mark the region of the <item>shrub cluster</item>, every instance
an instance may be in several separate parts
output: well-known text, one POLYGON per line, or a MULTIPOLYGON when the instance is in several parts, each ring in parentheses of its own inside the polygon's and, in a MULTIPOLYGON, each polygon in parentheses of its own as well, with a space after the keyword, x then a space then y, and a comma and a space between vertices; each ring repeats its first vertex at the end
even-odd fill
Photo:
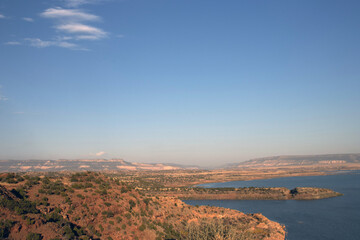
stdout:
POLYGON ((7 239, 10 233, 11 228, 12 228, 15 223, 14 221, 8 220, 0 220, 0 239, 7 239))
POLYGON ((8 173, 8 174, 1 176, 0 177, 0 182, 4 182, 8 183, 15 184, 19 182, 21 182, 25 180, 21 175, 13 173, 8 173))
POLYGON ((59 195, 67 190, 63 183, 59 180, 54 182, 45 180, 44 179, 43 184, 41 189, 39 189, 39 193, 47 194, 52 195, 59 195))
POLYGON ((30 213, 36 213, 40 212, 36 209, 36 204, 29 201, 25 199, 18 199, 17 201, 12 199, 9 199, 3 196, 0 196, 0 206, 8 209, 15 212, 20 215, 30 213))
POLYGON ((237 226, 234 226, 229 220, 225 219, 220 219, 215 218, 211 219, 203 219, 199 221, 199 223, 192 222, 186 226, 186 230, 181 238, 192 240, 203 239, 213 240, 220 239, 227 239, 231 240, 236 239, 252 239, 252 237, 250 236, 241 235, 237 230, 237 226))

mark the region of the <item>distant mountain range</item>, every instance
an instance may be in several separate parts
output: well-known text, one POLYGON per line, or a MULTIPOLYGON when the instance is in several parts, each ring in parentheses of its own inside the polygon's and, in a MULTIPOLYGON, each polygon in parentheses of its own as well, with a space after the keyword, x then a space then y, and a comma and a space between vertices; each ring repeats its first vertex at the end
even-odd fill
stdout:
POLYGON ((290 155, 276 156, 260 158, 252 159, 244 162, 231 164, 228 165, 227 168, 243 168, 266 167, 285 167, 300 166, 323 165, 333 165, 356 164, 360 164, 360 154, 325 154, 323 155, 290 155))
MULTIPOLYGON (((73 160, 61 159, 59 160, 0 160, 0 172, 48 172, 71 171, 95 171, 142 170, 156 171, 173 170, 200 169, 198 166, 191 166, 174 164, 160 163, 136 163, 124 161, 123 159, 77 159, 73 160)), ((324 167, 329 166, 346 166, 355 165, 360 166, 360 154, 326 154, 322 155, 288 155, 276 156, 252 159, 244 162, 229 164, 224 167, 226 169, 249 168, 284 167, 311 167, 320 166, 324 167)))
POLYGON ((133 163, 125 161, 121 159, 88 159, 66 160, 63 159, 59 160, 0 160, 0 172, 35 172, 33 171, 42 172, 75 171, 81 171, 85 170, 92 171, 106 171, 129 170, 151 170, 156 171, 169 170, 192 169, 196 169, 199 167, 193 166, 185 166, 174 164, 166 164, 158 163, 154 164, 142 163, 133 163))

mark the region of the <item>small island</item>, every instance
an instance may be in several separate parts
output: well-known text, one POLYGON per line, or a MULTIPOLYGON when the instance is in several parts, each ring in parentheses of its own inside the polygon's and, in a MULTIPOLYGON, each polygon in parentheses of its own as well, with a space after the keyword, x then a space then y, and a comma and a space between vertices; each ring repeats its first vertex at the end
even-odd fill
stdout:
POLYGON ((171 196, 186 200, 314 200, 340 196, 344 194, 342 194, 329 189, 312 187, 297 187, 291 190, 284 187, 254 187, 232 188, 209 188, 195 187, 193 188, 168 188, 158 189, 158 194, 166 196, 171 196))

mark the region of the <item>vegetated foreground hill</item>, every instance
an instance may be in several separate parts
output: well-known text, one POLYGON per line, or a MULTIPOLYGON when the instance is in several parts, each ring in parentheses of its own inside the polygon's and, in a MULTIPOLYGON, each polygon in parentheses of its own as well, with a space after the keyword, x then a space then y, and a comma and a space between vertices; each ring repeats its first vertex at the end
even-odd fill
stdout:
POLYGON ((165 164, 159 163, 155 164, 139 163, 133 163, 125 161, 121 159, 80 159, 76 160, 0 160, 0 172, 35 172, 33 171, 42 172, 75 171, 104 171, 127 170, 152 170, 156 171, 167 170, 194 169, 198 168, 195 166, 184 166, 173 164, 165 164))
POLYGON ((252 159, 251 160, 236 164, 232 164, 231 167, 245 168, 247 167, 251 168, 254 167, 285 167, 308 166, 312 166, 319 165, 324 166, 347 165, 351 166, 360 164, 360 154, 328 154, 324 155, 293 155, 275 156, 262 158, 252 159))
POLYGON ((260 214, 246 214, 233 210, 215 207, 203 206, 199 207, 187 205, 177 198, 155 196, 146 194, 117 179, 113 174, 112 177, 97 173, 89 172, 83 172, 70 175, 50 174, 43 175, 15 174, 0 174, 0 238, 19 239, 142 239, 150 240, 155 239, 266 239, 285 239, 284 227, 277 223, 271 221, 260 214))

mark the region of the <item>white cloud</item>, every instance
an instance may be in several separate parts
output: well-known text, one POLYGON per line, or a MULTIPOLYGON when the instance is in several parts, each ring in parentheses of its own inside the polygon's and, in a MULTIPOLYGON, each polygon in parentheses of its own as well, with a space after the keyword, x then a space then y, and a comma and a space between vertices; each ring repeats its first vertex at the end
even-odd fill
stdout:
POLYGON ((57 20, 58 24, 55 27, 57 30, 65 33, 69 35, 61 38, 69 38, 66 40, 96 40, 101 39, 107 36, 106 32, 99 28, 88 25, 82 23, 89 21, 99 21, 101 17, 91 14, 87 13, 82 10, 78 9, 66 9, 58 7, 56 8, 50 8, 45 10, 41 15, 42 17, 57 20))
POLYGON ((21 43, 17 41, 9 41, 4 43, 6 45, 21 45, 21 43))
POLYGON ((99 38, 98 36, 94 35, 80 35, 75 37, 77 38, 75 39, 80 40, 98 40, 99 38))
POLYGON ((105 152, 103 151, 101 151, 95 154, 97 156, 101 156, 105 154, 105 152))
POLYGON ((0 19, 3 18, 4 18, 6 17, 2 14, 0 14, 0 19))
POLYGON ((72 7, 77 7, 81 5, 90 4, 94 4, 99 3, 105 1, 103 0, 63 0, 65 1, 67 6, 72 7))
POLYGON ((56 29, 63 31, 70 34, 75 34, 77 39, 85 39, 90 40, 88 39, 94 40, 103 38, 107 36, 107 33, 102 30, 98 28, 83 24, 79 23, 68 23, 70 24, 65 24, 56 26, 56 29))
POLYGON ((58 36, 56 37, 57 41, 65 41, 72 40, 75 38, 68 36, 58 36))
POLYGON ((59 41, 61 42, 56 42, 55 46, 59 46, 60 47, 74 49, 78 48, 78 45, 76 44, 64 41, 59 41))
POLYGON ((78 9, 66 9, 58 7, 56 8, 51 8, 47 9, 42 13, 41 14, 42 17, 48 18, 59 19, 65 21, 96 21, 100 20, 100 17, 92 14, 90 14, 78 9))
POLYGON ((53 42, 51 41, 44 41, 40 39, 36 38, 26 38, 25 40, 29 42, 31 46, 42 48, 52 46, 53 44, 53 42))
POLYGON ((25 21, 30 22, 34 22, 34 20, 32 18, 26 17, 21 18, 25 21))
POLYGON ((87 50, 83 48, 81 48, 76 44, 64 41, 57 41, 59 40, 53 41, 45 41, 38 38, 27 38, 25 39, 32 47, 44 48, 53 46, 65 48, 76 50, 87 50))
MULTIPOLYGON (((87 12, 85 10, 76 8, 81 5, 98 3, 109 0, 62 0, 66 6, 73 8, 54 7, 46 9, 40 13, 40 16, 47 19, 52 19, 54 22, 54 28, 57 30, 57 34, 48 40, 43 40, 39 38, 25 38, 24 44, 39 48, 54 47, 52 46, 76 50, 89 50, 78 45, 79 41, 90 40, 97 40, 102 39, 108 36, 108 33, 100 28, 92 26, 83 23, 90 22, 99 21, 102 19, 98 16, 87 12)), ((20 45, 22 42, 7 42, 6 45, 20 45)), ((23 20, 30 22, 35 21, 31 18, 24 17, 23 20)))

